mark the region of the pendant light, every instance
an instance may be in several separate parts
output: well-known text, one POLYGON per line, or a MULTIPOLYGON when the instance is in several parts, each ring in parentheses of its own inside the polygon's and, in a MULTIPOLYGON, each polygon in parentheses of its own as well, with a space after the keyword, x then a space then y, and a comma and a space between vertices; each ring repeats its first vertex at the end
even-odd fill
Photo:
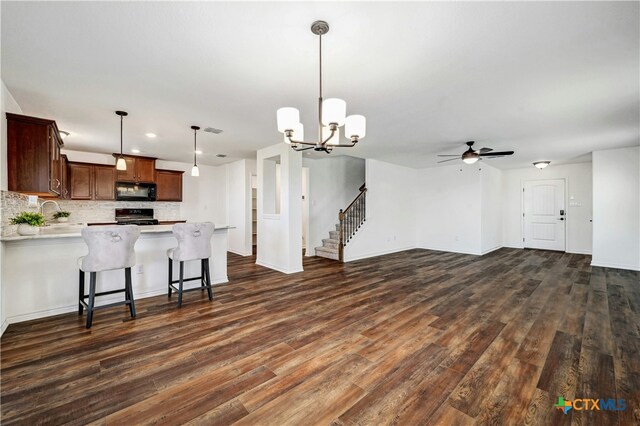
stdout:
POLYGON ((195 177, 199 176, 199 171, 196 160, 197 154, 197 138, 196 140, 197 131, 201 128, 198 126, 190 126, 192 127, 190 128, 194 130, 194 164, 190 175, 195 177))
POLYGON ((124 111, 115 111, 116 115, 120 116, 120 155, 116 163, 116 170, 126 171, 127 167, 126 162, 123 155, 123 118, 129 114, 124 111))

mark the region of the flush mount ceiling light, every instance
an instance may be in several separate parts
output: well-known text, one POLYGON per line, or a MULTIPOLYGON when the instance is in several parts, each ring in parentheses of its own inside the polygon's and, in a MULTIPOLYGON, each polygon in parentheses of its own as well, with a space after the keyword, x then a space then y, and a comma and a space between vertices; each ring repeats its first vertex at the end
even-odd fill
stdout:
POLYGON ((124 111, 115 111, 116 115, 120 116, 120 155, 116 163, 116 170, 126 171, 127 167, 126 162, 123 155, 123 118, 129 114, 124 111))
POLYGON ((132 151, 130 152, 135 153, 140 153, 140 150, 138 149, 134 149, 136 148, 130 150, 132 151))
POLYGON ((59 132, 60 137, 64 140, 67 136, 71 133, 61 130, 59 132))
POLYGON ((329 24, 324 21, 315 21, 311 27, 312 33, 319 36, 319 88, 318 111, 318 142, 304 142, 304 126, 300 123, 299 110, 291 107, 285 107, 277 110, 277 129, 284 134, 284 142, 290 144, 295 151, 301 151, 309 149, 330 153, 334 147, 353 147, 361 139, 365 137, 366 131, 366 118, 361 115, 352 115, 346 118, 346 101, 336 98, 323 100, 322 79, 322 36, 329 31, 329 24), (339 127, 345 125, 345 136, 351 140, 351 144, 340 144, 339 135, 339 127))
POLYGON ((192 127, 190 128, 194 130, 194 164, 190 175, 195 177, 199 176, 199 171, 196 160, 196 156, 198 151, 197 148, 197 131, 201 128, 198 126, 190 126, 192 127))
POLYGON ((547 167, 550 163, 550 161, 537 161, 539 162, 534 162, 533 165, 539 169, 543 169, 547 167))
POLYGON ((197 150, 194 152, 198 155, 201 155, 203 152, 201 150, 197 150))
POLYGON ((145 136, 147 136, 149 138, 156 138, 157 135, 154 133, 146 133, 145 136))

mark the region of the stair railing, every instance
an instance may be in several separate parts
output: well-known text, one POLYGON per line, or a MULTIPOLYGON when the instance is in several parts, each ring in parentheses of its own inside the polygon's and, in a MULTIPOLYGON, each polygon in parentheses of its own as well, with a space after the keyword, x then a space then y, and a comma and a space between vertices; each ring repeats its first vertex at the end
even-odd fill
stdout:
POLYGON ((367 190, 364 184, 359 188, 360 192, 356 197, 349 205, 346 209, 340 209, 339 214, 339 242, 338 246, 339 254, 339 261, 344 263, 344 248, 366 220, 366 194, 367 190))

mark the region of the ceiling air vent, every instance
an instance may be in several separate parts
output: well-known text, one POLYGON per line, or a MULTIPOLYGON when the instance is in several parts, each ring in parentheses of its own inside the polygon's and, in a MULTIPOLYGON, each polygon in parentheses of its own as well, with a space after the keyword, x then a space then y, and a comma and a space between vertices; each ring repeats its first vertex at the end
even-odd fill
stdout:
POLYGON ((216 157, 220 158, 224 158, 228 156, 225 154, 216 154, 216 157))
POLYGON ((215 134, 219 134, 223 132, 223 130, 211 127, 208 127, 203 130, 206 132, 207 132, 215 134))

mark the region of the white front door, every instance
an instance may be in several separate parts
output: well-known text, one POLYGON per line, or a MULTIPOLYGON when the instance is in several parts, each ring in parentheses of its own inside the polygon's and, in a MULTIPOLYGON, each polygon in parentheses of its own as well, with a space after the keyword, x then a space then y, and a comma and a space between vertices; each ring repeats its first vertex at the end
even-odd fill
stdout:
POLYGON ((565 180, 560 178, 555 180, 547 180, 525 181, 523 186, 524 212, 524 248, 530 248, 565 251, 565 235, 566 217, 565 194, 565 180))

